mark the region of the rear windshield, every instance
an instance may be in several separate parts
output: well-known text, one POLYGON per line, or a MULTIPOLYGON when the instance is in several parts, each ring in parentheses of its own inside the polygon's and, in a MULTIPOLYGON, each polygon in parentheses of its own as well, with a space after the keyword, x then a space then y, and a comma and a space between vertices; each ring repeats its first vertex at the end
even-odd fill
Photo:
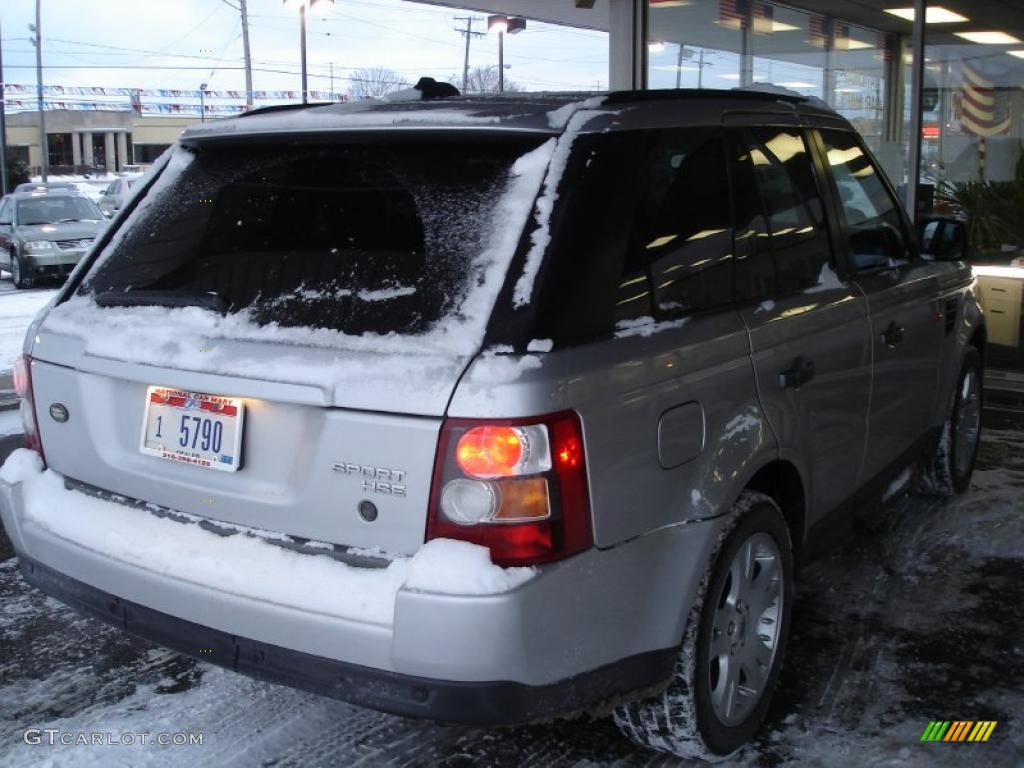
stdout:
POLYGON ((28 225, 51 224, 61 222, 99 220, 103 218, 98 208, 86 198, 69 196, 54 196, 18 201, 18 223, 22 225, 28 225))
POLYGON ((97 298, 134 295, 132 303, 161 303, 211 305, 209 299, 228 312, 246 311, 255 323, 327 328, 348 333, 414 334, 425 331, 455 309, 470 288, 471 260, 482 248, 495 221, 491 211, 506 186, 514 161, 541 142, 518 140, 316 146, 239 147, 195 150, 193 159, 170 184, 158 182, 162 189, 114 240, 78 291, 97 298))

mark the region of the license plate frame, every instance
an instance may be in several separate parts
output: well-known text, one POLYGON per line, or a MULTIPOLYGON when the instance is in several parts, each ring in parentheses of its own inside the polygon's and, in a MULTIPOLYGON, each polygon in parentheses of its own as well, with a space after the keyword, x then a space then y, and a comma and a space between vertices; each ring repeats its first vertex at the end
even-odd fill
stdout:
POLYGON ((245 417, 245 405, 243 399, 184 390, 179 388, 152 385, 147 388, 139 447, 141 453, 177 463, 217 471, 235 472, 241 469, 241 449, 245 417), (216 438, 216 426, 211 426, 212 436, 207 439, 208 449, 202 449, 201 424, 204 418, 212 424, 226 424, 234 424, 234 434, 227 437, 228 444, 221 443, 221 451, 214 451, 211 442, 216 438), (151 416, 165 416, 169 408, 171 413, 187 418, 192 424, 183 426, 180 420, 165 425, 159 420, 156 425, 158 437, 152 433, 151 416), (181 432, 187 428, 185 439, 193 432, 192 445, 180 446, 181 432))

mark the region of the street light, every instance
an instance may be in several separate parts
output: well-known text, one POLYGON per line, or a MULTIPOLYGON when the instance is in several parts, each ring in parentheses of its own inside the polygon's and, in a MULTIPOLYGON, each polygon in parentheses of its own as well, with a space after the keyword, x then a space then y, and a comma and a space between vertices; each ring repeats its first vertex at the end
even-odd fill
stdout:
POLYGON ((207 83, 201 83, 200 86, 201 115, 201 122, 205 122, 205 95, 208 85, 207 83))
POLYGON ((498 87, 499 93, 504 93, 504 34, 516 34, 526 29, 526 19, 521 17, 511 17, 504 15, 490 15, 488 19, 488 31, 498 35, 499 55, 499 83, 498 87))
POLYGON ((282 0, 285 8, 293 8, 297 7, 300 15, 300 38, 301 60, 302 104, 308 103, 306 27, 306 10, 308 6, 311 10, 318 5, 327 4, 333 5, 334 0, 282 0))

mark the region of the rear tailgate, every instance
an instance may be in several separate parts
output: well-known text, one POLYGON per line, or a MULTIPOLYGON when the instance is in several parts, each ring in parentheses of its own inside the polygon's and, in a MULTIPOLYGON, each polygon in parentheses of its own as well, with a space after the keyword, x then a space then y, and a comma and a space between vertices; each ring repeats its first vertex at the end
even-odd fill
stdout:
POLYGON ((491 311, 543 179, 554 143, 535 137, 509 141, 498 144, 410 145, 251 146, 195 151, 178 148, 168 167, 94 260, 80 284, 42 320, 32 350, 35 399, 46 463, 65 476, 116 494, 220 521, 341 545, 411 554, 423 543, 431 478, 440 424, 457 381, 482 342, 491 311), (151 386, 181 390, 187 407, 195 404, 189 393, 239 399, 244 410, 240 456, 224 456, 227 472, 140 451, 151 386), (69 416, 59 421, 49 416, 50 405, 61 403, 69 416))
MULTIPOLYGON (((414 552, 423 542, 432 469, 443 408, 447 399, 424 397, 410 378, 404 402, 430 415, 409 415, 330 407, 330 393, 319 387, 159 368, 81 355, 73 368, 66 365, 73 340, 42 332, 32 372, 42 440, 48 465, 68 477, 116 494, 208 518, 314 540, 404 554, 414 552), (147 393, 152 385, 242 399, 245 410, 240 461, 237 471, 219 471, 144 454, 140 449, 147 393), (370 500, 379 513, 370 523, 359 517, 359 504, 370 500), (49 415, 50 404, 64 404, 69 418, 60 423, 49 415), (47 363, 45 350, 61 347, 63 364, 47 363)), ((448 393, 460 371, 452 365, 448 393)), ((387 395, 400 397, 395 381, 387 395)))

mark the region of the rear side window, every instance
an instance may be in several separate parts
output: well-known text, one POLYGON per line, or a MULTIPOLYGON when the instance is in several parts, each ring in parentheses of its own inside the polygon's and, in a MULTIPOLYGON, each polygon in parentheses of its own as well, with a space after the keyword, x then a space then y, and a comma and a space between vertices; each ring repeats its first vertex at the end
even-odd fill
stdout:
POLYGON ((94 295, 137 291, 188 298, 216 295, 230 313, 245 310, 258 323, 329 328, 352 334, 422 333, 455 308, 470 289, 470 264, 487 242, 491 209, 502 193, 514 160, 540 143, 534 140, 492 143, 313 146, 224 148, 198 151, 175 183, 160 196, 147 216, 120 238, 80 289, 94 295))
POLYGON ((846 132, 822 129, 821 134, 828 162, 835 180, 846 225, 848 257, 854 270, 864 270, 888 265, 906 258, 907 252, 902 222, 897 203, 886 188, 877 169, 855 136, 846 132))
POLYGON ((717 127, 655 131, 636 131, 579 137, 563 185, 551 253, 552 262, 541 294, 537 335, 564 343, 602 336, 633 323, 678 318, 732 303, 732 231, 723 131, 717 127))
POLYGON ((725 305, 732 301, 732 230, 723 135, 719 129, 691 129, 662 132, 656 136, 640 175, 639 197, 636 204, 624 278, 644 276, 653 302, 653 314, 657 317, 676 317, 725 305))
POLYGON ((825 267, 831 262, 831 251, 822 201, 804 137, 799 129, 786 126, 736 129, 732 148, 737 252, 736 279, 737 299, 746 301, 784 295, 820 285, 825 267))

